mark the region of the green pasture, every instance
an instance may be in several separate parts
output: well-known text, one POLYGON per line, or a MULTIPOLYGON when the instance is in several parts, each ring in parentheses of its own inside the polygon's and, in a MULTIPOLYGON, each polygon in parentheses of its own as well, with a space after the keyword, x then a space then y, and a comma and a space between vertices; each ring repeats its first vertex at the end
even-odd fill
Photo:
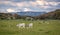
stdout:
POLYGON ((22 20, 18 19, 20 20, 0 20, 0 35, 60 35, 60 20, 33 20, 35 21, 22 20), (33 27, 31 28, 27 28, 29 29, 25 28, 20 28, 15 25, 19 24, 20 23, 24 23, 28 24, 29 23, 33 23, 33 27), (44 23, 41 23, 42 22, 44 23), (46 22, 46 23, 45 24, 45 22, 46 22), (47 24, 48 23, 50 24, 47 24))

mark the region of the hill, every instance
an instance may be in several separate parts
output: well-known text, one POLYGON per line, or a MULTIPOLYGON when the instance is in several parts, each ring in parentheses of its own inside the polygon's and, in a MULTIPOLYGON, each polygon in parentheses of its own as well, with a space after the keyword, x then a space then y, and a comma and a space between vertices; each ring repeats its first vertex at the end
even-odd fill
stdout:
POLYGON ((40 19, 60 19, 60 9, 58 9, 56 10, 51 12, 45 13, 47 14, 40 15, 35 18, 40 19))
POLYGON ((23 12, 11 13, 0 13, 0 18, 4 18, 5 20, 5 18, 12 19, 26 19, 27 17, 35 19, 60 19, 60 9, 57 9, 57 10, 46 13, 47 12, 23 12))
POLYGON ((14 14, 8 13, 0 13, 0 19, 16 19, 21 17, 15 13, 14 14))

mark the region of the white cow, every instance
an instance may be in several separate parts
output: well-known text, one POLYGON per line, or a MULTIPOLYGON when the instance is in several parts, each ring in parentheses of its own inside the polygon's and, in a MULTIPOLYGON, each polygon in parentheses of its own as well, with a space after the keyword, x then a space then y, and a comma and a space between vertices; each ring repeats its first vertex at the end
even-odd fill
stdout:
POLYGON ((25 23, 21 23, 16 25, 19 27, 20 28, 25 28, 25 23))
POLYGON ((29 26, 29 28, 32 28, 33 27, 33 23, 30 23, 29 26))

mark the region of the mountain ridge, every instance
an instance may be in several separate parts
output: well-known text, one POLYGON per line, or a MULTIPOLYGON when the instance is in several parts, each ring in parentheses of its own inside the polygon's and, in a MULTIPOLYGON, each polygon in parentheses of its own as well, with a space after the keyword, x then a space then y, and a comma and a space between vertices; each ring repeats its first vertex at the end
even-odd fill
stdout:
POLYGON ((25 16, 37 16, 45 13, 47 12, 17 12, 18 15, 25 16))

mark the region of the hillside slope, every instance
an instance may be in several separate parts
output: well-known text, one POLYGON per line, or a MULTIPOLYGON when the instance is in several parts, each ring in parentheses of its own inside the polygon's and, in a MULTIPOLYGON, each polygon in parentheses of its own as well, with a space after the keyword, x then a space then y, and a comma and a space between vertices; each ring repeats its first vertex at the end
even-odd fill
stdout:
POLYGON ((41 15, 37 16, 38 19, 60 19, 60 9, 58 9, 56 10, 51 12, 41 15))

